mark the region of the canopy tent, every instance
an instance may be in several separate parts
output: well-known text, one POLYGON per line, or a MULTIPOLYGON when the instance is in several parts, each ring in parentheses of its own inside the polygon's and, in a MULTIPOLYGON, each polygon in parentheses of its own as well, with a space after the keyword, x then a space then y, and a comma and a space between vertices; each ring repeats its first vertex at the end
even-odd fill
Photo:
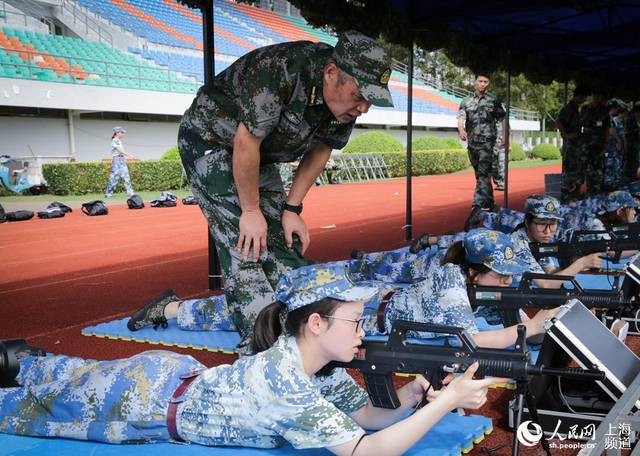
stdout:
MULTIPOLYGON (((357 29, 372 36, 382 36, 388 41, 413 48, 414 44, 426 50, 445 49, 449 58, 455 63, 479 71, 507 70, 509 74, 522 73, 534 82, 566 81, 571 79, 605 86, 618 96, 636 97, 640 91, 637 81, 640 76, 640 44, 635 35, 640 23, 640 2, 617 0, 541 0, 530 2, 514 2, 510 0, 431 0, 427 2, 420 0, 291 0, 310 24, 319 27, 330 27, 337 31, 357 29)), ((213 77, 213 0, 177 0, 203 12, 205 83, 213 77)), ((406 236, 411 239, 411 90, 409 90, 407 133, 407 197, 406 236)), ((214 249, 210 248, 210 285, 219 275, 219 270, 212 269, 214 249)), ((506 206, 508 191, 508 168, 507 164, 505 196, 506 206)), ((507 89, 507 111, 510 103, 507 89)))

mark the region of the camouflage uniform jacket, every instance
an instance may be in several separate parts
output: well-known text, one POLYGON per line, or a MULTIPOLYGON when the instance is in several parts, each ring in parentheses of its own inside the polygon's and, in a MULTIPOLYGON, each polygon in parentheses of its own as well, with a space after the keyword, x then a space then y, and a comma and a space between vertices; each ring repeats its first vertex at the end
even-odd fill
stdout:
POLYGON ((582 126, 581 123, 581 119, 578 104, 573 100, 571 100, 562 108, 558 116, 557 121, 563 128, 566 133, 571 134, 578 133, 577 137, 573 139, 565 139, 563 140, 572 143, 577 143, 580 136, 582 126))
MULTIPOLYGON (((211 85, 200 88, 194 101, 183 117, 181 125, 207 143, 220 145, 231 150, 238 125, 241 121, 252 135, 262 139, 260 148, 261 164, 292 162, 299 159, 315 144, 322 143, 337 150, 345 146, 355 122, 342 124, 337 121, 323 101, 323 68, 333 51, 331 46, 321 43, 298 41, 259 48, 245 55, 217 76, 211 85)), ((203 152, 194 150, 191 157, 181 157, 189 162, 197 160, 203 152)))
POLYGON ((583 133, 582 137, 585 144, 589 147, 596 147, 600 146, 604 148, 607 131, 610 126, 610 117, 606 106, 595 107, 591 105, 587 105, 581 110, 582 128, 583 133))
POLYGON ((368 400, 367 394, 343 368, 336 368, 331 375, 324 377, 316 376, 310 377, 306 374, 295 338, 281 336, 271 348, 255 355, 241 358, 233 364, 214 367, 203 372, 190 386, 186 392, 184 402, 178 405, 177 428, 179 435, 185 440, 211 446, 225 445, 270 448, 281 446, 288 440, 296 449, 329 447, 345 443, 361 436, 365 432, 349 415, 366 405, 368 400))
POLYGON ((474 94, 463 99, 460 105, 458 113, 458 118, 465 118, 465 127, 468 137, 468 141, 470 145, 477 144, 492 143, 496 140, 497 134, 497 130, 496 123, 504 119, 506 113, 504 108, 498 99, 494 96, 490 94, 485 94, 481 96, 474 94))

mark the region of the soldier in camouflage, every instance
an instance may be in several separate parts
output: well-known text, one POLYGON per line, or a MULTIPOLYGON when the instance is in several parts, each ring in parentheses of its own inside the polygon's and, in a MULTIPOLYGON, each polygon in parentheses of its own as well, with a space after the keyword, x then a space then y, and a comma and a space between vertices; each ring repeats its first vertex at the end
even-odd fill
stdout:
POLYGON ((246 346, 257 313, 273 300, 273 288, 284 272, 308 263, 302 256, 309 243, 308 229, 300 215, 304 197, 323 169, 333 149, 340 149, 346 144, 356 119, 373 105, 392 106, 392 99, 387 86, 391 70, 391 60, 379 43, 357 32, 351 31, 341 35, 335 48, 326 44, 303 41, 273 45, 258 49, 242 57, 215 78, 212 84, 201 88, 190 108, 185 112, 179 129, 178 144, 183 164, 193 192, 199 199, 216 244, 225 280, 225 293, 230 312, 243 338, 242 346, 246 346), (296 161, 300 160, 290 192, 285 195, 276 164, 296 161))
MULTIPOLYGON (((350 362, 362 341, 362 316, 364 303, 380 292, 378 288, 354 283, 341 266, 317 269, 301 268, 284 275, 276 290, 277 302, 264 309, 258 317, 253 345, 257 354, 241 358, 231 365, 222 365, 208 369, 190 356, 163 351, 149 351, 124 360, 94 361, 64 356, 20 356, 16 387, 0 389, 0 432, 24 435, 58 437, 114 443, 187 442, 210 446, 239 446, 261 448, 276 448, 288 442, 296 449, 325 448, 336 454, 375 454, 382 446, 404 453, 449 411, 458 407, 474 409, 484 405, 489 385, 505 380, 491 378, 472 380, 478 366, 474 364, 461 377, 446 380, 448 387, 435 393, 422 375, 396 391, 402 405, 394 410, 373 407, 365 392, 343 368, 323 369, 330 361, 350 362), (427 393, 430 404, 414 411, 415 418, 403 420, 422 400, 427 393), (284 335, 279 322, 281 312, 287 315, 284 335), (364 428, 379 430, 367 435, 364 428)), ((6 345, 0 340, 0 357, 7 358, 6 345)), ((0 379, 6 375, 6 364, 1 364, 0 379)))
POLYGON ((119 126, 113 128, 111 147, 112 161, 111 171, 107 185, 105 189, 105 197, 110 199, 119 181, 122 179, 128 196, 134 195, 134 191, 132 187, 129 171, 126 161, 127 158, 134 159, 135 157, 127 153, 122 143, 122 138, 127 131, 123 128, 119 126))
MULTIPOLYGON (((495 185, 495 189, 503 192, 505 183, 505 143, 501 141, 496 141, 494 145, 493 156, 492 177, 495 185)), ((496 124, 497 138, 503 138, 504 136, 502 125, 502 122, 497 122, 496 124)))
MULTIPOLYGON (((497 134, 496 123, 505 120, 505 109, 496 97, 486 92, 489 85, 489 77, 478 73, 475 80, 475 93, 463 99, 460 105, 458 115, 458 129, 460 140, 468 142, 468 150, 470 161, 475 171, 476 185, 472 203, 472 214, 482 209, 493 210, 495 206, 491 182, 494 148, 496 144, 497 134)), ((503 137, 498 140, 503 143, 503 137)))
POLYGON ((601 90, 593 90, 591 103, 583 107, 581 112, 582 134, 582 155, 585 165, 583 169, 586 176, 587 189, 588 195, 596 195, 602 191, 603 179, 604 155, 610 124, 610 119, 608 109, 606 105, 606 97, 601 90))
POLYGON ((564 204, 580 198, 580 188, 583 182, 584 176, 584 170, 583 168, 586 164, 582 158, 581 135, 581 128, 580 107, 584 102, 589 94, 587 89, 582 86, 576 86, 573 93, 573 98, 563 107, 558 116, 557 123, 558 128, 563 139, 562 152, 562 169, 561 192, 561 200, 564 204))
POLYGON ((620 100, 613 99, 608 102, 610 117, 610 126, 605 153, 603 173, 603 190, 608 191, 612 191, 616 190, 622 185, 623 181, 624 152, 625 148, 624 140, 626 135, 624 131, 625 123, 625 119, 628 112, 628 108, 625 103, 620 100))
POLYGON ((635 105, 631 110, 626 117, 624 126, 625 142, 624 179, 626 183, 633 182, 638 178, 637 174, 640 163, 640 128, 639 124, 640 120, 640 105, 635 105))

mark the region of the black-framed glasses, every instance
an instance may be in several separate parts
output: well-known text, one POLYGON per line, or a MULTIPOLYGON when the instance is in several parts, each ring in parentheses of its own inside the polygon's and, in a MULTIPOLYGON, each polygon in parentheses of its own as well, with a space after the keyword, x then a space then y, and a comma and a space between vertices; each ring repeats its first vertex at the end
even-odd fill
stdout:
POLYGON ((537 229, 543 232, 550 232, 555 231, 558 227, 558 223, 557 221, 551 222, 543 222, 545 223, 538 222, 534 220, 532 224, 536 225, 537 229))
POLYGON ((357 320, 353 319, 344 318, 328 315, 322 315, 322 317, 332 319, 340 320, 355 323, 355 330, 356 334, 360 332, 363 328, 366 318, 361 318, 357 320))

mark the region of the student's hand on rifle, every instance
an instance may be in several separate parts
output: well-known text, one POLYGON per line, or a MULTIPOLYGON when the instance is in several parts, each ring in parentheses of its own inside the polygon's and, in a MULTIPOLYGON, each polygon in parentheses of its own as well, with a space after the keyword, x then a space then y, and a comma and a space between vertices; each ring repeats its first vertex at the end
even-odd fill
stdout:
POLYGON ((585 256, 580 259, 583 263, 582 269, 600 269, 603 264, 602 256, 607 254, 603 252, 595 253, 585 256))
POLYGON ((430 402, 437 397, 438 393, 432 386, 430 382, 422 375, 417 375, 413 381, 409 384, 410 392, 417 404, 421 403, 424 398, 425 392, 428 394, 426 399, 430 402))
POLYGON ((463 374, 457 377, 447 376, 443 382, 447 386, 438 392, 434 392, 434 398, 443 395, 449 395, 451 396, 456 408, 478 409, 486 403, 488 387, 494 384, 503 383, 509 379, 491 377, 475 380, 473 378, 479 366, 478 362, 474 362, 463 374))
POLYGON ((536 335, 544 332, 544 322, 551 319, 555 317, 560 310, 560 307, 550 309, 546 309, 538 311, 535 316, 524 323, 527 329, 526 334, 528 336, 536 335))

